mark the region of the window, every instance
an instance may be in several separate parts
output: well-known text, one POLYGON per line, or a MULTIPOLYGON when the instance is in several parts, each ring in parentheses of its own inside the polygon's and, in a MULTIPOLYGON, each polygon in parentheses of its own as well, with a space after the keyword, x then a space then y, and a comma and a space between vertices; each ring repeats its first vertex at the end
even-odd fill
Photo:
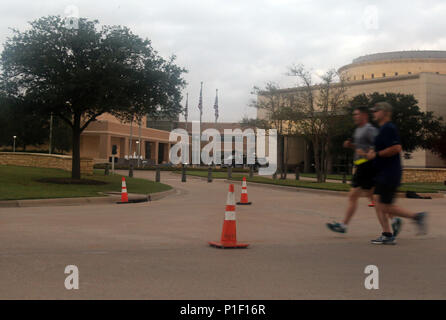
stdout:
POLYGON ((395 76, 398 76, 398 72, 395 72, 395 76))
POLYGON ((383 72, 382 77, 386 77, 386 73, 384 73, 383 72))
POLYGON ((413 72, 408 72, 409 75, 413 74, 411 73, 413 72))
POLYGON ((364 80, 364 75, 362 75, 362 80, 364 80))
POLYGON ((371 74, 371 78, 374 79, 374 74, 371 74))
POLYGON ((439 72, 436 72, 436 74, 439 74, 439 72))
POLYGON ((354 76, 354 80, 356 80, 356 76, 354 76))

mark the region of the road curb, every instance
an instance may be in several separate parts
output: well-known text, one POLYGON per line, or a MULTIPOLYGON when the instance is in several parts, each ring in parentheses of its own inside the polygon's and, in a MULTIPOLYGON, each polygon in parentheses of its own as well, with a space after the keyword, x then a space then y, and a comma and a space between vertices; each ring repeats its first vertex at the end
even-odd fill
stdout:
MULTIPOLYGON (((342 196, 346 197, 350 193, 347 191, 341 191, 325 190, 319 189, 305 188, 289 186, 284 186, 271 184, 248 181, 250 185, 251 184, 262 187, 266 187, 280 189, 286 189, 291 191, 300 192, 306 192, 323 194, 328 195, 342 196)), ((440 193, 421 193, 422 196, 430 197, 433 199, 445 197, 443 193, 439 192, 440 193)), ((396 195, 397 198, 406 198, 405 192, 398 192, 396 195)), ((225 179, 226 182, 233 181, 231 182, 239 180, 229 180, 225 179)), ((364 194, 361 196, 365 196, 364 194)))
MULTIPOLYGON (((117 204, 115 203, 121 200, 119 191, 118 193, 111 193, 105 194, 101 197, 90 197, 68 198, 37 199, 19 200, 8 200, 0 201, 0 208, 26 207, 34 207, 57 206, 76 206, 94 204, 117 204)), ((154 201, 159 200, 163 198, 172 194, 176 193, 176 189, 172 188, 171 190, 164 191, 146 195, 138 194, 129 194, 129 200, 137 200, 148 199, 148 201, 154 201)))
MULTIPOLYGON (((347 197, 349 192, 347 191, 338 191, 318 189, 307 188, 288 186, 277 185, 273 184, 263 183, 248 181, 248 183, 257 186, 267 188, 284 189, 295 192, 300 192, 315 193, 325 195, 340 196, 347 197)), ((434 199, 444 198, 446 193, 441 191, 437 193, 421 193, 422 196, 430 197, 434 199)), ((214 181, 223 181, 228 183, 240 182, 242 181, 237 180, 219 179, 215 178, 214 181)), ((396 196, 398 198, 406 198, 405 192, 398 192, 396 196)), ((207 177, 193 176, 187 176, 190 177, 194 177, 202 180, 207 181, 207 177)), ((362 195, 364 197, 366 196, 362 195)))

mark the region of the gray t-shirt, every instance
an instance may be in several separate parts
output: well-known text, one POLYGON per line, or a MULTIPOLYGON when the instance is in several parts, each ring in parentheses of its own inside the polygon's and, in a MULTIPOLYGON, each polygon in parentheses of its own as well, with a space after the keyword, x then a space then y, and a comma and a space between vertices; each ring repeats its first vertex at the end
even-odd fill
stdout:
MULTIPOLYGON (((371 123, 368 123, 361 127, 357 127, 354 132, 353 138, 353 142, 355 145, 355 149, 362 149, 366 152, 368 152, 370 148, 374 148, 374 140, 378 133, 378 129, 370 124, 371 123)), ((363 157, 358 156, 355 151, 354 157, 354 161, 358 160, 359 159, 363 157)))

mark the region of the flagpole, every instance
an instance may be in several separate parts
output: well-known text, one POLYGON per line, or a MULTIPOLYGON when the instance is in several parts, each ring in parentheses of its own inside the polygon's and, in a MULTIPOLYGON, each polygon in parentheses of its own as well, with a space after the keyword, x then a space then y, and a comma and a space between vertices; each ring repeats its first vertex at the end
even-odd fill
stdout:
POLYGON ((188 92, 187 95, 186 101, 185 114, 185 122, 186 132, 188 129, 188 92))
POLYGON ((201 132, 202 118, 202 107, 203 109, 202 102, 202 92, 203 82, 201 82, 200 97, 199 105, 200 113, 200 134, 201 136, 201 132))
POLYGON ((215 114, 215 122, 216 124, 219 116, 218 109, 218 89, 216 89, 216 94, 214 106, 215 114))

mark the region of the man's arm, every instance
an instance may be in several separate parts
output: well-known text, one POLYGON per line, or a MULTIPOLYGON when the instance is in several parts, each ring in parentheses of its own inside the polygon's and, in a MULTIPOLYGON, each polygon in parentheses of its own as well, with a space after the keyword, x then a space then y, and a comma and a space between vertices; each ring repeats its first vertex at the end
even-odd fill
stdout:
POLYGON ((397 144, 389 147, 378 152, 371 150, 367 153, 367 159, 371 160, 377 157, 390 157, 395 155, 401 152, 402 150, 402 146, 399 144, 397 144))

